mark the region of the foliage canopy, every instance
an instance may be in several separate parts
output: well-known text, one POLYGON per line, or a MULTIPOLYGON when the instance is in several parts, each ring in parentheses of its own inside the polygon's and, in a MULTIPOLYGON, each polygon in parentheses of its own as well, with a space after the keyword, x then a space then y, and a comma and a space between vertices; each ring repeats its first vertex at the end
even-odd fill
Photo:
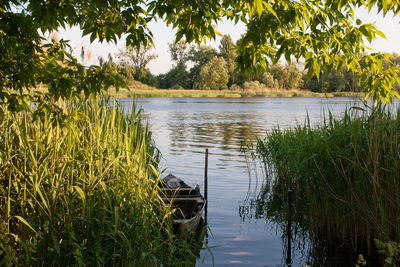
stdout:
POLYGON ((202 67, 199 77, 198 81, 194 84, 194 88, 210 90, 212 89, 216 90, 221 89, 226 89, 229 78, 228 69, 227 71, 226 64, 224 58, 215 56, 215 57, 202 67))
POLYGON ((0 2, 0 99, 15 107, 26 105, 24 99, 26 92, 42 83, 47 85, 48 92, 45 96, 52 99, 65 98, 84 92, 88 96, 112 85, 118 87, 124 84, 114 73, 106 72, 97 67, 86 68, 80 64, 67 52, 68 43, 62 40, 58 42, 48 42, 43 38, 44 34, 62 27, 78 25, 82 30, 84 35, 90 35, 90 40, 109 41, 116 42, 125 33, 127 46, 138 47, 152 43, 153 36, 148 26, 148 22, 160 19, 177 30, 176 41, 184 39, 188 42, 200 43, 207 38, 215 38, 218 33, 214 25, 224 18, 237 22, 242 20, 247 26, 247 31, 237 51, 236 62, 239 70, 243 70, 267 68, 284 56, 287 61, 304 59, 310 77, 333 69, 340 70, 343 65, 349 70, 360 73, 362 89, 368 92, 367 97, 372 97, 376 100, 390 101, 399 96, 393 88, 399 83, 397 66, 382 68, 383 63, 390 60, 388 55, 373 52, 364 44, 366 40, 371 41, 383 35, 373 24, 365 24, 354 16, 355 8, 376 9, 386 15, 391 14, 398 15, 400 11, 400 2, 389 0, 350 0, 336 1, 332 0, 268 1, 259 0, 199 1, 180 0, 176 1, 146 1, 142 0, 104 1, 44 1, 11 0, 0 2))

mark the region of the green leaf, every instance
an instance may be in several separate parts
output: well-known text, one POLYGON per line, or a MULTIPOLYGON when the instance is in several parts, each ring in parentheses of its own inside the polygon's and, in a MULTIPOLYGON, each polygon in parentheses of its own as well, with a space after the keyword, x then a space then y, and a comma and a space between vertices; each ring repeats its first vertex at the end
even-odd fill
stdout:
POLYGON ((18 216, 13 216, 23 223, 35 233, 37 233, 35 229, 23 218, 22 217, 17 215, 18 216))
POLYGON ((276 13, 274 9, 273 10, 272 6, 267 3, 264 2, 264 5, 268 11, 272 14, 273 14, 274 17, 280 22, 279 18, 276 13))
POLYGON ((375 33, 379 36, 385 39, 386 39, 386 37, 383 33, 382 31, 376 30, 375 33))
POLYGON ((84 202, 86 201, 86 197, 85 194, 82 189, 78 186, 73 186, 73 187, 78 194, 79 198, 84 202))
POLYGON ((263 1, 261 0, 254 0, 254 4, 256 11, 259 17, 260 15, 261 17, 263 10, 263 1))
POLYGON ((90 36, 90 41, 92 44, 95 40, 97 36, 97 34, 96 33, 92 33, 90 36))

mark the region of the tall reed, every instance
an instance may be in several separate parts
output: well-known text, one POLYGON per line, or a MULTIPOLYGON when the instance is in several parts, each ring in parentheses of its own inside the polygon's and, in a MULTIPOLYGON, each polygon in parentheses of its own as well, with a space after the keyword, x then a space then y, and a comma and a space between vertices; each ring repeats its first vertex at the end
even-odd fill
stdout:
POLYGON ((167 220, 169 211, 163 207, 159 200, 157 183, 159 178, 157 168, 159 153, 152 141, 150 131, 141 123, 141 111, 134 111, 127 117, 120 108, 114 104, 112 108, 94 101, 73 101, 66 106, 64 112, 67 116, 60 113, 43 112, 39 115, 30 113, 12 113, 2 106, 0 131, 0 265, 100 265, 165 266, 179 264, 172 256, 177 251, 181 252, 187 248, 175 242, 167 220))
POLYGON ((322 125, 312 127, 308 120, 304 125, 285 130, 275 128, 265 140, 257 140, 256 154, 263 162, 265 167, 273 181, 274 195, 281 198, 284 204, 287 189, 293 189, 295 193, 296 214, 305 219, 313 236, 325 236, 330 240, 342 242, 350 242, 355 248, 370 244, 374 237, 385 241, 400 241, 400 112, 393 114, 379 106, 369 114, 358 115, 347 110, 342 118, 336 119, 330 113, 322 125))

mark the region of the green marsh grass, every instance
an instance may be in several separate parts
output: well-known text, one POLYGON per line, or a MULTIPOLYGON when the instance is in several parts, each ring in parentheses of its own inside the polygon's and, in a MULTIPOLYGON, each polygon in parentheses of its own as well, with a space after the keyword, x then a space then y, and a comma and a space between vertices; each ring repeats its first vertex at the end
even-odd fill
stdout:
MULTIPOLYGON (((347 110, 342 118, 334 118, 331 113, 320 126, 311 126, 309 121, 292 129, 281 130, 278 126, 263 140, 258 140, 255 155, 261 159, 273 185, 273 193, 274 199, 279 198, 286 204, 286 190, 294 189, 296 218, 303 218, 313 237, 323 237, 335 242, 351 244, 354 248, 367 247, 371 248, 374 238, 384 241, 400 242, 400 111, 395 115, 379 106, 367 115, 364 111, 360 114, 347 110)), ((283 213, 285 208, 283 203, 283 213)))
POLYGON ((127 117, 118 106, 109 107, 94 100, 85 102, 74 101, 65 106, 64 115, 59 113, 43 112, 39 115, 28 113, 12 113, 2 106, 0 129, 0 265, 18 265, 22 266, 39 265, 140 266, 158 266, 185 265, 186 260, 194 260, 188 244, 177 240, 172 233, 168 217, 171 211, 162 207, 158 194, 158 168, 159 153, 152 141, 150 131, 141 121, 141 111, 134 111, 127 117), (174 258, 175 254, 190 256, 186 258, 174 258))

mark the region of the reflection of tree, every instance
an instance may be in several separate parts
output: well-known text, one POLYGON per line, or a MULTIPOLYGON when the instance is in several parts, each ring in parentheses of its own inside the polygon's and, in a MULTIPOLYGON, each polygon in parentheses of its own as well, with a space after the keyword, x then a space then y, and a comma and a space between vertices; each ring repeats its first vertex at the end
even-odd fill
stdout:
POLYGON ((169 132, 171 144, 172 149, 173 148, 185 148, 188 146, 187 144, 190 136, 189 131, 190 126, 188 124, 190 120, 189 119, 188 115, 182 112, 177 111, 177 112, 170 113, 173 118, 173 120, 169 120, 169 121, 167 125, 169 132))
POLYGON ((207 121, 215 121, 215 123, 209 122, 207 123, 194 125, 193 134, 197 139, 196 141, 203 141, 207 140, 219 145, 220 145, 220 149, 229 151, 237 151, 239 146, 243 140, 254 140, 256 136, 260 132, 256 131, 255 125, 250 123, 249 121, 253 121, 257 117, 253 114, 247 113, 238 114, 236 113, 232 114, 221 113, 217 114, 208 114, 206 118, 203 118, 207 121))
POLYGON ((232 151, 237 152, 243 140, 255 140, 256 135, 260 134, 260 130, 255 127, 251 122, 257 117, 253 114, 248 113, 238 114, 236 113, 231 115, 218 113, 194 113, 190 114, 180 111, 171 113, 172 118, 168 124, 168 128, 172 147, 187 147, 189 144, 195 146, 214 145, 218 145, 218 148, 227 151, 232 151))

